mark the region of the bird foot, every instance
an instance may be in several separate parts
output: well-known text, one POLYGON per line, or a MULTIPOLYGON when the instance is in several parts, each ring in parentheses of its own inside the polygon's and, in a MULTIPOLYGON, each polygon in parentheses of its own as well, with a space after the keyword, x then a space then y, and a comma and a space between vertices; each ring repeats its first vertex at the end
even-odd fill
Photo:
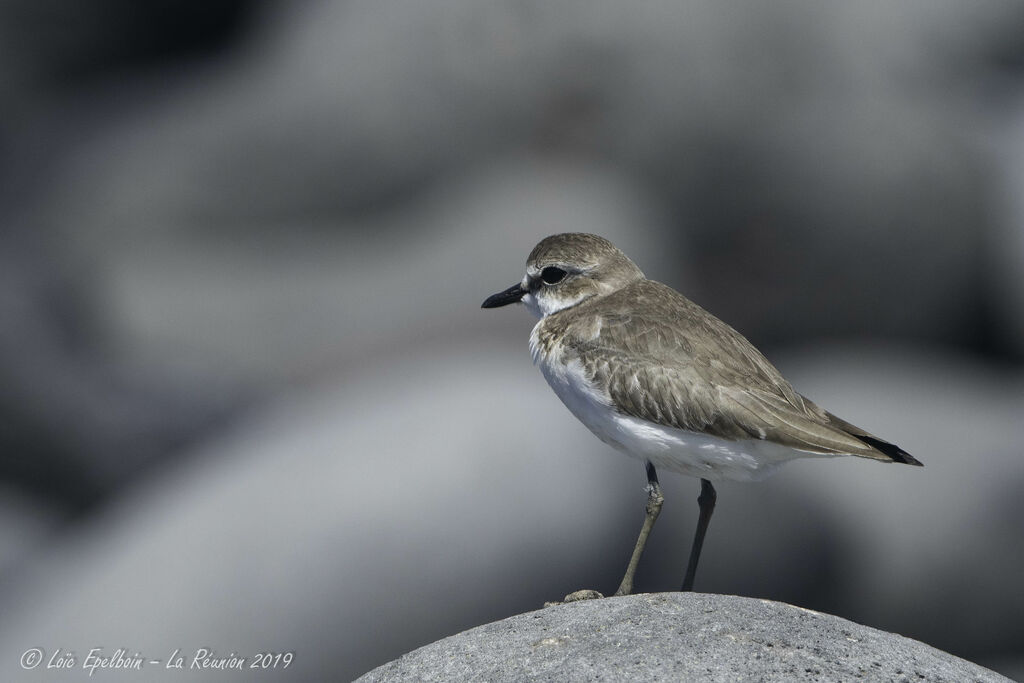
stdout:
POLYGON ((583 589, 571 593, 565 596, 562 601, 545 602, 544 607, 548 607, 563 604, 585 600, 600 599, 605 597, 603 594, 595 590, 587 589, 583 589))

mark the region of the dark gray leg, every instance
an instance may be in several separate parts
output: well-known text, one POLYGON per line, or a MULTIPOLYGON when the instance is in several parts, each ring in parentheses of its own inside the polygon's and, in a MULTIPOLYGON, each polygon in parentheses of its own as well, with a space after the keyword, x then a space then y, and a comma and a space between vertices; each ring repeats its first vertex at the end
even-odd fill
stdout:
POLYGON ((701 478, 701 491, 698 501, 700 511, 698 522, 687 569, 681 590, 685 592, 692 591, 697 567, 704 539, 712 513, 714 509, 717 497, 716 492, 710 481, 701 478))
POLYGON ((646 515, 625 574, 615 595, 617 596, 628 595, 632 592, 635 573, 640 559, 645 548, 648 537, 661 510, 664 499, 662 493, 655 468, 652 463, 648 461, 646 467, 648 482, 648 499, 645 510, 646 515))

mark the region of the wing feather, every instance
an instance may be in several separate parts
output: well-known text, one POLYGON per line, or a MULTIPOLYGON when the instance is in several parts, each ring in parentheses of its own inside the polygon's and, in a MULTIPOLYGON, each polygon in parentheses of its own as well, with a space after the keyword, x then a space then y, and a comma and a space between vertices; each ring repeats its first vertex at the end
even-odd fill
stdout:
POLYGON ((602 299, 600 325, 583 324, 588 309, 584 304, 574 308, 581 324, 575 327, 571 316, 563 320, 564 341, 592 379, 608 387, 610 397, 621 413, 678 429, 701 432, 729 440, 762 439, 812 453, 856 455, 883 460, 893 460, 867 440, 883 441, 833 416, 797 393, 779 371, 738 332, 667 286, 644 279, 602 299))

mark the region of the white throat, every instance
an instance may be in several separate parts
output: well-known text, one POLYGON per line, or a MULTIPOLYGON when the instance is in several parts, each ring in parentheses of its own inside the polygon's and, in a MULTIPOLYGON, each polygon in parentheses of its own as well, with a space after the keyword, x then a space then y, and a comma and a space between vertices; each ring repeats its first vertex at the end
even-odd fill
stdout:
POLYGON ((550 305, 552 303, 545 300, 547 298, 542 299, 529 292, 521 300, 529 312, 535 317, 539 319, 543 318, 560 309, 550 305))
MULTIPOLYGON (((533 292, 527 293, 521 300, 532 315, 539 319, 573 306, 590 297, 590 295, 582 293, 574 297, 560 297, 552 290, 542 288, 533 292)), ((521 286, 525 289, 528 284, 528 279, 524 278, 521 286)))

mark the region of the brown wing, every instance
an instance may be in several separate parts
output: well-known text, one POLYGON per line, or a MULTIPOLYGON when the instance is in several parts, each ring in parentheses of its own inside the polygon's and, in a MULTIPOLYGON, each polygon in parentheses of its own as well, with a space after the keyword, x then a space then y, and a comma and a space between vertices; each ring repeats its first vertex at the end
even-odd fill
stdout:
POLYGON ((585 303, 577 307, 576 316, 591 321, 576 334, 570 320, 566 326, 568 349, 576 354, 591 377, 608 386, 610 396, 622 413, 671 427, 702 432, 728 440, 762 439, 808 452, 826 454, 849 454, 886 461, 920 464, 902 450, 830 414, 797 393, 772 364, 738 332, 667 286, 648 280, 635 283, 601 300, 600 327, 595 326, 585 303))

